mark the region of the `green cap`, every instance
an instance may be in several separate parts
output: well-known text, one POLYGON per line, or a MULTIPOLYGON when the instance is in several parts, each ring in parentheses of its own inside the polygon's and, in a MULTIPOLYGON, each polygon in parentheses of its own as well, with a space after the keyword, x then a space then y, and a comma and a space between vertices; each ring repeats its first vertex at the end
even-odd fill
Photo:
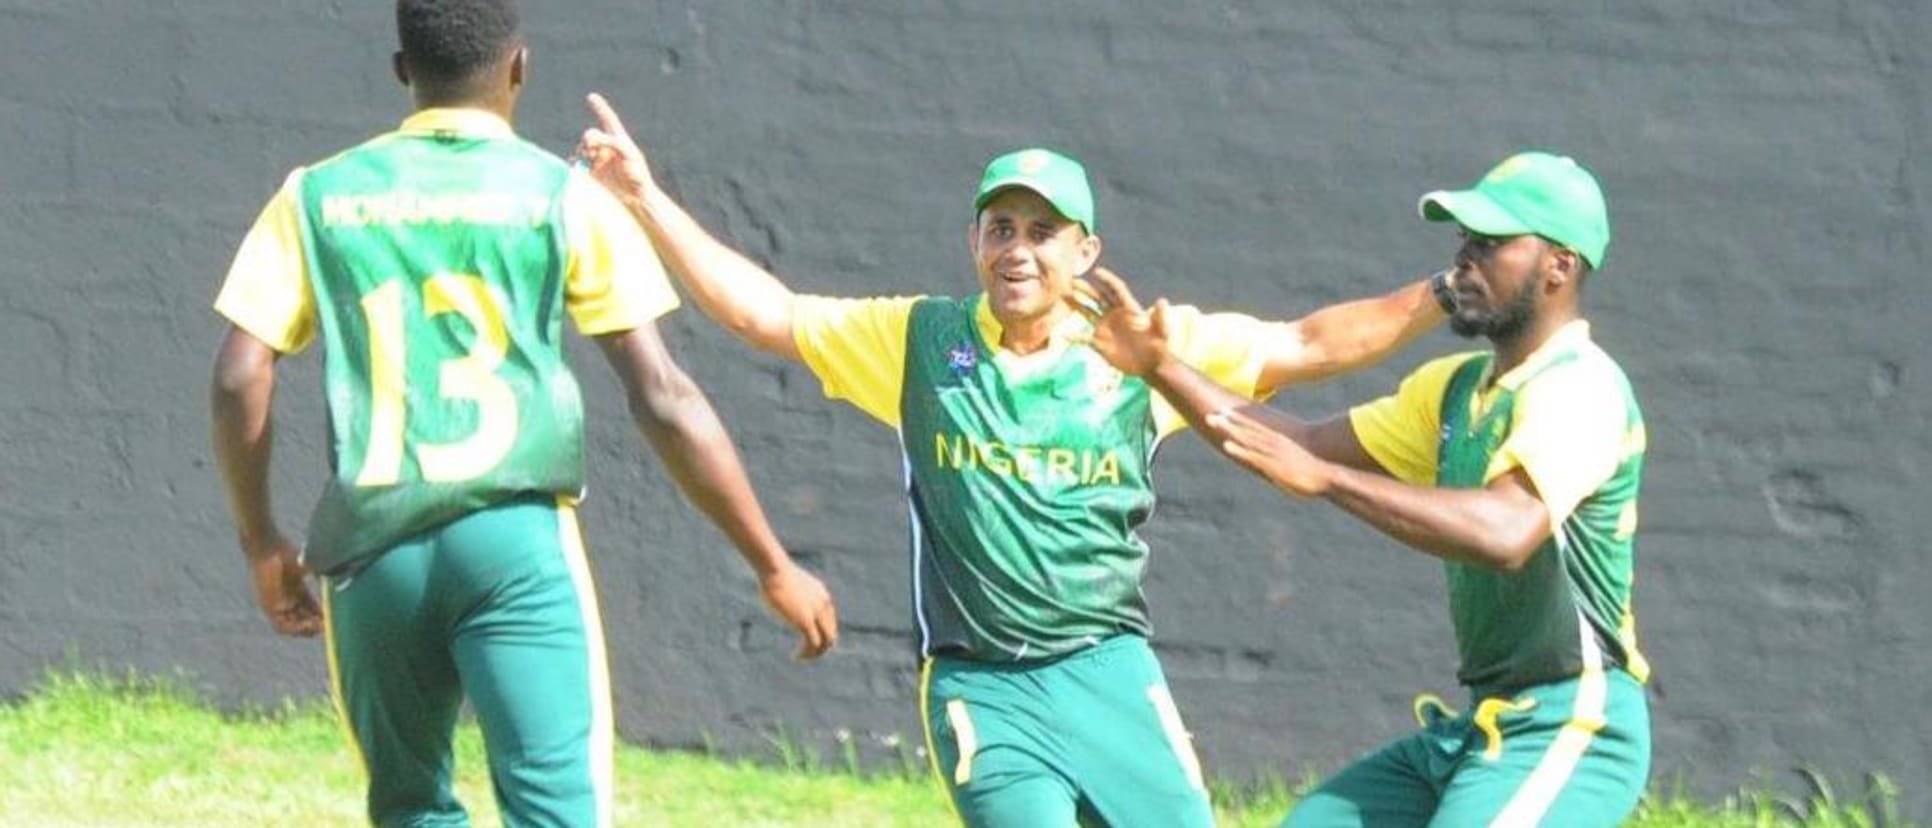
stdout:
POLYGON ((1045 148, 1027 148, 1004 154, 992 160, 985 169, 974 204, 977 212, 999 191, 1011 187, 1023 187, 1036 193, 1046 200, 1065 218, 1080 223, 1089 235, 1098 232, 1094 200, 1084 167, 1077 161, 1063 154, 1045 148))
POLYGON ((1593 267, 1601 267, 1610 237, 1604 198, 1596 178, 1571 158, 1539 152, 1523 152, 1504 160, 1469 190, 1431 192, 1422 196, 1417 209, 1429 221, 1454 221, 1479 234, 1494 236, 1536 234, 1577 251, 1593 267))

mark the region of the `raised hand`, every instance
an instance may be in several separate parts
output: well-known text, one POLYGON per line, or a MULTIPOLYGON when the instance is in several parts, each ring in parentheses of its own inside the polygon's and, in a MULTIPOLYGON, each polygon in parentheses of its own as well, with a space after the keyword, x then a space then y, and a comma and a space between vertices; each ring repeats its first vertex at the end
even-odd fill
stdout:
POLYGON ((805 660, 816 659, 834 647, 839 636, 836 606, 829 592, 820 579, 796 565, 787 565, 762 580, 761 587, 765 601, 774 614, 800 634, 800 647, 794 654, 794 659, 805 660))
POLYGON ((322 619, 321 611, 306 582, 307 571, 299 560, 299 549, 285 538, 276 535, 256 549, 247 550, 251 575, 259 606, 270 623, 279 634, 295 637, 313 637, 321 631, 322 619))
POLYGON ((1230 408, 1214 412, 1207 417, 1207 427, 1221 437, 1218 448, 1229 457, 1287 492, 1304 497, 1318 497, 1329 490, 1336 468, 1310 452, 1296 441, 1237 409, 1230 408))
POLYGON ((574 157, 583 161, 594 178, 623 200, 641 200, 656 187, 644 153, 629 134, 618 114, 603 96, 594 92, 587 95, 586 103, 597 123, 583 132, 574 157))
POLYGON ((1107 268, 1097 267, 1086 277, 1074 282, 1074 291, 1065 301, 1094 324, 1090 346, 1118 370, 1138 376, 1145 376, 1153 372, 1168 356, 1167 343, 1166 300, 1158 300, 1151 310, 1143 308, 1123 280, 1107 268))

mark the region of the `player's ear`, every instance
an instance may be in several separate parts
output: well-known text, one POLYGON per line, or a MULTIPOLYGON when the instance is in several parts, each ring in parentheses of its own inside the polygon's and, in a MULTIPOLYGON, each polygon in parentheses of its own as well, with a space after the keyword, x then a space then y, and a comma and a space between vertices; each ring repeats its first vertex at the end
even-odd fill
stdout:
POLYGON ((527 68, 529 57, 529 50, 527 46, 519 46, 511 56, 509 68, 509 82, 512 89, 519 89, 525 84, 527 68))
POLYGON ((966 237, 969 254, 976 262, 977 260, 979 243, 978 238, 979 224, 977 215, 974 220, 968 224, 966 237))
POLYGON ((405 87, 411 87, 411 82, 403 51, 399 50, 392 54, 392 69, 397 80, 405 87))
POLYGON ((1548 266, 1545 271, 1546 283, 1550 289, 1555 290, 1576 282, 1580 277, 1583 263, 1579 253, 1571 248, 1551 243, 1548 248, 1548 266))
POLYGON ((1077 273, 1084 274, 1090 271, 1099 260, 1104 246, 1099 236, 1092 234, 1084 234, 1077 244, 1080 255, 1079 267, 1077 273))

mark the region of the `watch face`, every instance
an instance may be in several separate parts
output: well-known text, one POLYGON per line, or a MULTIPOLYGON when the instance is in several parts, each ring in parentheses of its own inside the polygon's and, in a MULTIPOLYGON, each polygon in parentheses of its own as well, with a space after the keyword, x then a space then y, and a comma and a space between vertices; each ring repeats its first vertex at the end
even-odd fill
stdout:
POLYGON ((1455 294, 1450 281, 1453 269, 1445 269, 1436 273, 1431 277, 1430 282, 1433 295, 1438 305, 1444 312, 1453 314, 1456 308, 1455 294))

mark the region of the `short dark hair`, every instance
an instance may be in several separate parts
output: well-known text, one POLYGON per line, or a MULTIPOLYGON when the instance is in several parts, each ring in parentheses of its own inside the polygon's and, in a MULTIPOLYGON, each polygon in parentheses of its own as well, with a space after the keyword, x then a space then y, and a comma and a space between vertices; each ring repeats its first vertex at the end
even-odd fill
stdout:
POLYGON ((433 84, 461 84, 496 64, 506 56, 519 37, 519 17, 515 0, 399 0, 396 7, 397 29, 404 61, 415 79, 433 84))

